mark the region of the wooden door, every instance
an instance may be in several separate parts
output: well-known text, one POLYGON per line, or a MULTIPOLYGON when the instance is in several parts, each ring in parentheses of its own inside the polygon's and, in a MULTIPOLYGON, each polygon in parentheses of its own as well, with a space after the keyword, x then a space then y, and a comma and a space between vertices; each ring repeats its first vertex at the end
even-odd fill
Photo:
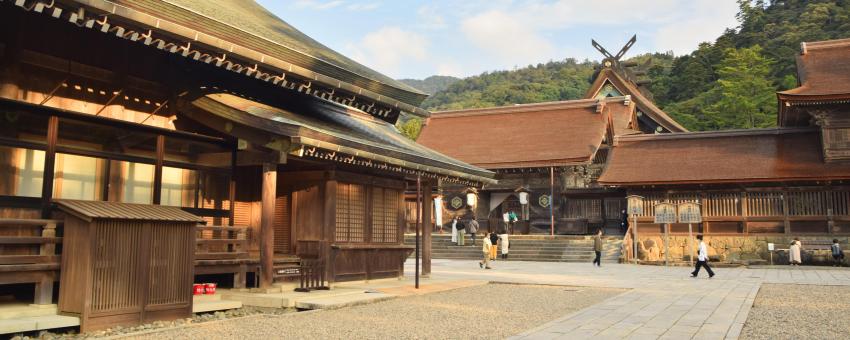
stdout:
POLYGON ((274 221, 273 225, 274 229, 274 252, 281 254, 292 254, 292 240, 291 211, 289 195, 277 196, 275 203, 274 221))

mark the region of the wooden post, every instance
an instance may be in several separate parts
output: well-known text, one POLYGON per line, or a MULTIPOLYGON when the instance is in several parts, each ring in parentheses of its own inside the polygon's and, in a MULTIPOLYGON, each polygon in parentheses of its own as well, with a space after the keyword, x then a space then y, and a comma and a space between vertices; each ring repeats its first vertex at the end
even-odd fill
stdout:
POLYGON ((788 192, 784 189, 781 194, 783 209, 784 234, 787 236, 791 236, 791 229, 789 217, 788 192))
POLYGON ((422 271, 421 275, 424 277, 429 277, 431 272, 432 246, 432 235, 433 228, 431 227, 432 219, 431 221, 432 210, 434 203, 432 196, 432 186, 430 181, 425 181, 423 188, 422 219, 423 230, 422 239, 422 271))
MULTIPOLYGON (((52 304, 54 277, 51 275, 46 275, 42 277, 41 281, 35 284, 34 300, 34 304, 39 304, 43 305, 52 304)), ((39 255, 46 256, 51 256, 55 255, 55 243, 45 243, 41 245, 39 255)), ((56 237, 56 224, 52 222, 45 224, 41 237, 56 237)))
POLYGON ((162 171, 164 158, 165 138, 163 135, 158 135, 156 141, 156 159, 154 176, 153 191, 153 197, 152 201, 154 205, 158 205, 161 203, 162 183, 162 171))
POLYGON ((229 190, 228 194, 229 206, 229 213, 228 226, 234 226, 235 210, 236 183, 235 177, 237 170, 237 145, 234 145, 231 154, 230 174, 229 183, 229 190))
POLYGON ((331 246, 335 241, 336 214, 338 181, 334 179, 335 176, 330 172, 326 173, 327 180, 322 185, 321 190, 323 190, 324 198, 323 223, 322 242, 320 246, 320 263, 330 286, 335 282, 336 276, 335 269, 336 253, 331 246))
POLYGON ((421 247, 420 245, 421 213, 422 195, 421 176, 417 174, 416 199, 416 212, 415 247, 415 288, 418 289, 419 287, 420 265, 420 251, 421 247))
POLYGON ((554 214, 553 203, 554 205, 554 167, 550 167, 550 195, 549 199, 550 217, 550 232, 551 236, 554 236, 555 229, 554 214))
POLYGON ((274 244, 274 218, 276 187, 276 181, 277 177, 276 168, 276 164, 264 163, 262 173, 261 220, 259 242, 260 240, 260 288, 268 288, 272 286, 274 278, 273 266, 274 266, 273 256, 274 244))
POLYGON ((42 192, 41 198, 42 218, 50 218, 51 212, 51 203, 53 196, 53 192, 55 169, 55 160, 56 148, 58 137, 58 117, 54 116, 51 116, 48 121, 47 134, 47 147, 45 155, 42 192))

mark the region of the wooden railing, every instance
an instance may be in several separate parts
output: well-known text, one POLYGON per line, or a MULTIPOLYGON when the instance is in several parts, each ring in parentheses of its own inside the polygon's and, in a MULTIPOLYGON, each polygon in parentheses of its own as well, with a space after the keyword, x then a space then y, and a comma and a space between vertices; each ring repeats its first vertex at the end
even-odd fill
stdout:
POLYGON ((300 280, 299 287, 294 290, 300 292, 309 292, 313 290, 329 290, 329 287, 326 283, 324 260, 319 259, 302 259, 300 265, 300 280))
POLYGON ((33 219, 0 219, 0 226, 3 234, 0 238, 0 284, 35 283, 34 304, 52 304, 53 284, 61 264, 61 257, 56 251, 56 244, 62 243, 62 238, 57 236, 57 228, 64 222, 57 220, 33 219), (37 230, 26 231, 35 227, 37 230), (18 235, 8 235, 14 232, 18 235))
POLYGON ((197 230, 195 260, 232 260, 246 258, 248 257, 248 251, 247 227, 239 226, 210 226, 198 225, 197 230))

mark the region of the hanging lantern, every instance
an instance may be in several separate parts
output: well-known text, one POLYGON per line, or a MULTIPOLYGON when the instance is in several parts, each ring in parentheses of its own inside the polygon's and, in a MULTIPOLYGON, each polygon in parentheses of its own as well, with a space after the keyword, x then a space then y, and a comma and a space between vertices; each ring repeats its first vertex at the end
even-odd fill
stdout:
POLYGON ((477 204, 478 197, 477 196, 477 191, 475 188, 471 188, 467 190, 466 199, 467 197, 467 205, 471 207, 475 207, 477 204))
POLYGON ((523 186, 515 190, 515 191, 518 195, 520 203, 521 204, 526 206, 529 202, 530 190, 529 190, 523 186))

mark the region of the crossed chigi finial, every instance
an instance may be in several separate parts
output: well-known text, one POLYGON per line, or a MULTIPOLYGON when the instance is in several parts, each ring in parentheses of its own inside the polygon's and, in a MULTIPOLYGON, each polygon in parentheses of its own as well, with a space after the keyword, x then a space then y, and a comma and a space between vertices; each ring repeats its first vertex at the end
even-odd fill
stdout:
MULTIPOLYGON (((612 56, 604 47, 594 40, 592 38, 592 44, 594 48, 595 48, 606 57, 605 61, 609 61, 612 63, 618 63, 619 61, 629 49, 633 46, 636 41, 636 35, 633 35, 629 41, 625 44, 615 56, 612 56)), ((610 66, 609 64, 605 66, 610 66)))

